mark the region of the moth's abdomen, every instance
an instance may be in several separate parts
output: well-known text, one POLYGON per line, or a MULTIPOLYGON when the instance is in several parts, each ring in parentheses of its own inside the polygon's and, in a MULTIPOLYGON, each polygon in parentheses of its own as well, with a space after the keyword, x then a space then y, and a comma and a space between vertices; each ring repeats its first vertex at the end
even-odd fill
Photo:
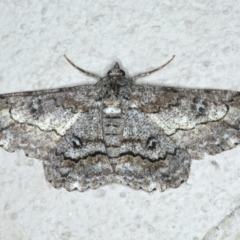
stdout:
POLYGON ((111 164, 115 165, 118 159, 121 145, 123 131, 124 121, 124 112, 119 102, 117 101, 113 101, 115 102, 105 102, 104 105, 102 113, 103 124, 102 122, 103 130, 103 135, 106 148, 108 157, 111 164))

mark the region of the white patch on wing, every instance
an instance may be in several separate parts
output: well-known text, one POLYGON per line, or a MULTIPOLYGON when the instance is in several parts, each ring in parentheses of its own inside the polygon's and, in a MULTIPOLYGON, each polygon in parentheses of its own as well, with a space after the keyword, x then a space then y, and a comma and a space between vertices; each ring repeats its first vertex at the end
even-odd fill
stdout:
POLYGON ((54 112, 48 113, 43 116, 39 115, 41 116, 39 118, 35 118, 31 115, 30 115, 28 111, 20 111, 13 109, 12 113, 12 117, 16 122, 29 124, 37 126, 42 130, 45 131, 50 131, 55 130, 59 135, 63 135, 67 132, 66 131, 70 129, 80 117, 82 113, 81 111, 74 113, 71 112, 71 109, 64 109, 58 112, 54 112))
POLYGON ((204 115, 200 116, 196 116, 194 112, 191 111, 191 109, 187 109, 184 111, 179 110, 176 108, 167 109, 163 109, 158 113, 148 113, 147 116, 161 128, 168 135, 175 133, 177 129, 192 129, 197 125, 205 122, 216 121, 222 119, 225 115, 227 111, 227 109, 225 105, 215 106, 213 103, 209 108, 206 116, 204 115))
POLYGON ((78 182, 78 177, 77 175, 77 179, 73 182, 70 184, 69 189, 72 190, 76 189, 80 191, 81 191, 81 187, 79 183, 78 182))
POLYGON ((9 113, 9 109, 8 108, 4 108, 6 109, 2 109, 0 112, 0 115, 3 116, 3 117, 11 115, 9 113))
POLYGON ((129 107, 132 108, 137 108, 137 105, 133 102, 132 102, 129 107))
POLYGON ((147 114, 147 115, 151 120, 152 121, 156 123, 161 129, 163 129, 166 134, 169 135, 175 132, 176 128, 175 126, 171 128, 170 122, 167 123, 163 118, 161 118, 156 114, 147 114))
POLYGON ((57 133, 61 135, 64 135, 68 129, 69 130, 71 127, 72 126, 73 126, 80 117, 82 114, 82 113, 80 110, 78 113, 74 114, 72 118, 71 118, 66 122, 62 123, 58 128, 56 128, 57 133))
POLYGON ((230 125, 239 125, 240 117, 240 110, 238 108, 234 107, 229 107, 229 109, 228 113, 224 119, 224 121, 228 123, 230 125))
POLYGON ((209 114, 208 117, 209 121, 216 121, 221 119, 226 115, 227 111, 227 107, 223 104, 224 105, 221 105, 215 108, 213 107, 209 110, 209 114))
POLYGON ((11 124, 15 122, 11 119, 11 117, 9 111, 9 109, 8 108, 0 110, 0 129, 5 128, 11 124))

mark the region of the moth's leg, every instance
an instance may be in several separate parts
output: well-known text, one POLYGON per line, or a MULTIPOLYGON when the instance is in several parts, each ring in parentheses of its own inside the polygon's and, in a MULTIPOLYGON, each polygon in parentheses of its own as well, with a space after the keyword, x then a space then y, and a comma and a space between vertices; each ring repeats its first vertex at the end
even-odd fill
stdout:
POLYGON ((85 74, 86 75, 97 79, 98 80, 102 79, 101 78, 101 77, 92 73, 86 71, 77 66, 69 59, 68 59, 66 55, 64 55, 64 56, 69 63, 78 70, 85 74))
POLYGON ((167 65, 174 59, 175 55, 173 55, 173 57, 167 62, 161 66, 157 68, 147 72, 136 75, 131 78, 132 81, 136 80, 138 78, 147 76, 157 71, 162 69, 163 68, 167 65))

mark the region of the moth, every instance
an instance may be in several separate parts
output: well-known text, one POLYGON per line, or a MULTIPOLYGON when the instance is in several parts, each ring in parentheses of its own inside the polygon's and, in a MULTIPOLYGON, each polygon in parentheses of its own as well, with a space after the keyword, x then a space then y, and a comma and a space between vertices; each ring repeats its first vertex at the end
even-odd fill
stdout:
POLYGON ((239 130, 240 122, 240 92, 221 90, 188 89, 147 85, 136 85, 135 80, 153 73, 163 68, 173 60, 174 56, 165 64, 151 71, 139 74, 131 78, 127 78, 117 62, 104 78, 81 69, 65 56, 68 62, 82 73, 97 79, 96 84, 49 90, 6 94, 0 95, 0 146, 8 151, 24 150, 26 156, 42 160, 46 179, 56 188, 63 187, 69 191, 76 190, 83 191, 89 188, 95 189, 103 185, 115 182, 128 185, 135 189, 150 191, 157 189, 163 191, 168 188, 177 188, 188 179, 192 159, 202 159, 205 153, 213 155, 232 148, 239 144, 240 138, 239 130))

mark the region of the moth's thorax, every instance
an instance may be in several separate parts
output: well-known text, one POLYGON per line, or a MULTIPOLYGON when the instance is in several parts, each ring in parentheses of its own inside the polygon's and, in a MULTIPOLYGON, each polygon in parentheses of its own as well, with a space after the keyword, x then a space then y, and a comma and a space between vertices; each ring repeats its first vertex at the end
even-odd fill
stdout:
POLYGON ((121 84, 122 78, 122 76, 111 76, 110 75, 109 80, 111 83, 121 84))
POLYGON ((121 77, 117 76, 118 77, 108 77, 108 87, 113 90, 116 90, 122 87, 126 87, 124 86, 128 83, 126 83, 126 79, 125 77, 121 77))
POLYGON ((125 77, 125 73, 121 68, 120 70, 119 66, 117 62, 112 69, 108 71, 107 76, 100 80, 98 84, 97 84, 101 89, 100 95, 100 99, 105 99, 110 98, 115 96, 120 98, 122 97, 124 98, 127 92, 129 92, 130 87, 131 83, 131 80, 130 80, 125 77))
POLYGON ((100 91, 98 96, 100 100, 111 99, 129 99, 129 98, 131 94, 131 81, 125 77, 117 78, 118 79, 112 78, 107 77, 101 81, 98 86, 100 91))

